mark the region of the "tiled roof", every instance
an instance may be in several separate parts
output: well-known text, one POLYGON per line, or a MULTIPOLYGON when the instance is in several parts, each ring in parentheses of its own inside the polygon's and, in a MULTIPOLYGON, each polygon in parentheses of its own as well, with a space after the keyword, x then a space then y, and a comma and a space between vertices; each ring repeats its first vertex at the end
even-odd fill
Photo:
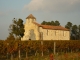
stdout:
POLYGON ((26 19, 33 18, 31 19, 36 19, 31 13, 26 19))
POLYGON ((42 25, 35 22, 32 22, 38 26, 44 28, 42 29, 47 29, 58 30, 64 30, 68 31, 70 30, 61 26, 56 26, 46 25, 42 25))

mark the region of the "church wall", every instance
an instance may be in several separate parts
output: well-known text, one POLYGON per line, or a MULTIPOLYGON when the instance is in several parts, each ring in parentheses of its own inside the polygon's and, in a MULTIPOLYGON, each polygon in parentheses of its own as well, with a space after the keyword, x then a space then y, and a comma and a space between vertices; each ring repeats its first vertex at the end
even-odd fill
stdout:
POLYGON ((34 19, 26 19, 26 22, 24 26, 25 31, 24 34, 23 38, 21 38, 22 42, 24 40, 29 40, 30 32, 31 29, 35 30, 34 31, 35 36, 36 34, 36 40, 39 40, 40 39, 39 34, 39 27, 33 23, 32 22, 36 20, 34 19))
POLYGON ((43 40, 70 40, 70 36, 68 35, 70 35, 69 31, 59 30, 57 30, 45 29, 40 28, 40 32, 43 32, 43 40))

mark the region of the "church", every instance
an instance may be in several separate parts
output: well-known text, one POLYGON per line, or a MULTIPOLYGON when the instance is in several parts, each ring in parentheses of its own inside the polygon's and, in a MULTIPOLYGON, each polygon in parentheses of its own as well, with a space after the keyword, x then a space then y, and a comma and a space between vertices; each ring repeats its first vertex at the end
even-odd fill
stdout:
POLYGON ((24 35, 21 39, 21 41, 32 40, 70 40, 70 30, 61 26, 56 26, 46 25, 42 25, 36 22, 36 18, 31 14, 26 18, 26 21, 24 25, 24 31, 25 29, 24 35))

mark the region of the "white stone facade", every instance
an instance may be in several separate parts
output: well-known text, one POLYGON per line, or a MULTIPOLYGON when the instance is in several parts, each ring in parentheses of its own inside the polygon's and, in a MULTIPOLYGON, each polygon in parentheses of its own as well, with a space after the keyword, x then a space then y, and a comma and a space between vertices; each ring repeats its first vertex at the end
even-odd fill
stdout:
POLYGON ((23 38, 21 38, 22 41, 29 40, 29 39, 32 40, 70 40, 70 31, 67 29, 63 27, 59 26, 51 26, 45 25, 41 25, 37 23, 36 24, 36 19, 32 14, 30 15, 26 18, 26 23, 24 24, 24 28, 25 30, 23 38), (48 29, 48 27, 49 27, 49 28, 48 29))

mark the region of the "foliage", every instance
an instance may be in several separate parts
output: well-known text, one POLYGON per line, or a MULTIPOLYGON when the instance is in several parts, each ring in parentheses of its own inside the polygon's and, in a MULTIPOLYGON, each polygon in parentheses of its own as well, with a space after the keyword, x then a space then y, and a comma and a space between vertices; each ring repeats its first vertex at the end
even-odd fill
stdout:
POLYGON ((23 20, 22 19, 18 19, 18 20, 14 18, 13 21, 14 22, 10 25, 9 29, 11 34, 13 34, 13 35, 17 37, 15 38, 19 38, 23 37, 24 33, 24 29, 23 20))
POLYGON ((74 26, 71 22, 67 22, 66 26, 65 24, 65 28, 71 29, 70 30, 70 34, 71 32, 70 36, 71 40, 80 40, 80 24, 79 26, 75 25, 74 26))
POLYGON ((59 20, 58 22, 57 20, 55 21, 48 22, 44 21, 40 24, 45 25, 51 25, 56 26, 60 26, 59 20))
POLYGON ((72 23, 71 22, 67 22, 67 25, 66 23, 65 28, 71 29, 72 27, 72 23))
MULTIPOLYGON (((40 54, 41 55, 42 50, 44 54, 45 55, 49 55, 47 54, 53 53, 54 47, 54 41, 43 41, 43 45, 41 45, 41 41, 26 41, 12 40, 8 40, 2 41, 1 39, 0 44, 0 55, 5 56, 8 52, 9 55, 14 54, 15 56, 19 56, 18 55, 19 48, 21 50, 21 54, 22 54, 26 56, 26 52, 27 52, 27 56, 35 55, 36 52, 40 54)), ((56 53, 65 52, 63 53, 70 52, 80 52, 80 41, 78 40, 73 41, 75 40, 69 40, 71 41, 55 41, 56 43, 56 53)))

